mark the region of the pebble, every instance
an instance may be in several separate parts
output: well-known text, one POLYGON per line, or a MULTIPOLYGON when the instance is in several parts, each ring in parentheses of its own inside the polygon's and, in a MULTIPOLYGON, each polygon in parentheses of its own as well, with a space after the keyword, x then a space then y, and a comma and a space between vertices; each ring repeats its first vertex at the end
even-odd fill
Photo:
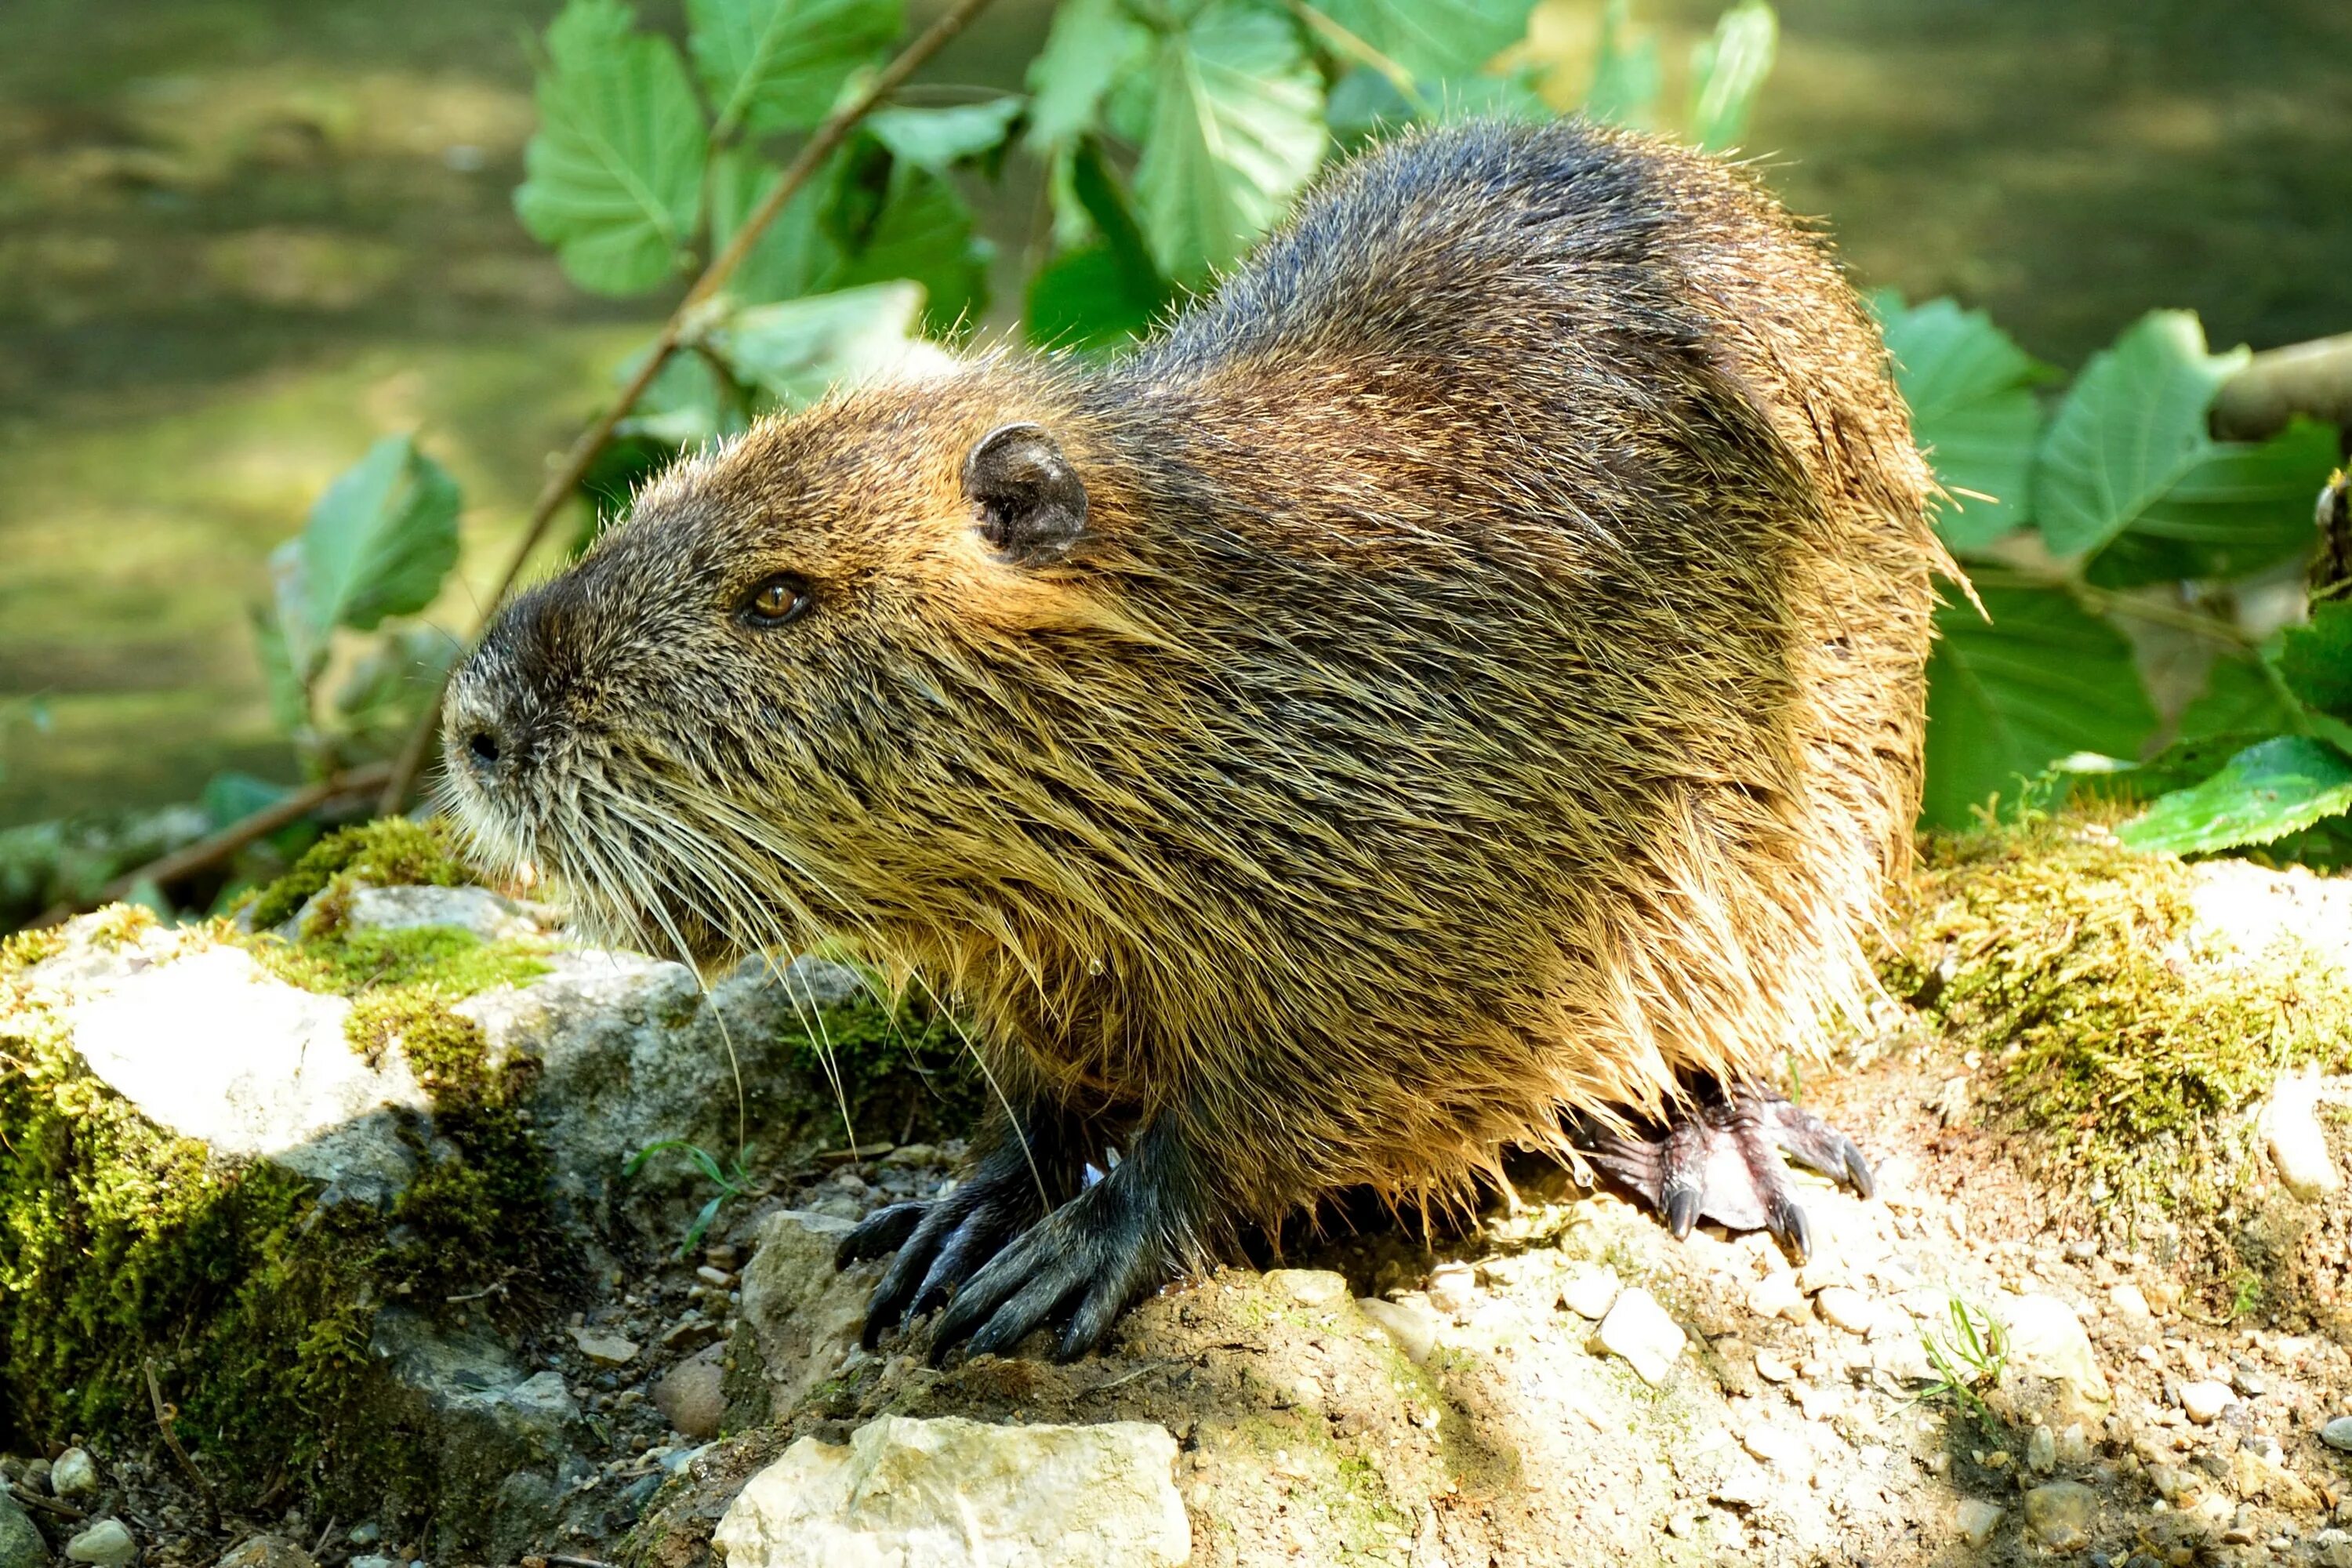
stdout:
POLYGON ((1416 1365, 1425 1363, 1434 1350, 1440 1323, 1433 1312, 1416 1305, 1366 1297, 1356 1301, 1362 1314, 1387 1333, 1403 1357, 1416 1365))
POLYGON ((1431 1305, 1440 1311, 1457 1315, 1467 1311, 1477 1300, 1475 1271, 1469 1264, 1457 1261, 1440 1264, 1431 1272, 1425 1291, 1431 1305))
POLYGON ((78 1447, 68 1448, 53 1462, 49 1478, 50 1490, 59 1498, 68 1500, 94 1495, 100 1489, 100 1483, 95 1461, 87 1450, 78 1447))
POLYGON ((1606 1265, 1580 1264, 1571 1268, 1562 1283, 1559 1293, 1559 1303, 1569 1310, 1589 1319, 1597 1321, 1605 1317, 1620 1293, 1621 1282, 1614 1269, 1606 1265))
POLYGON ((1748 1294, 1748 1306, 1759 1316, 1768 1318, 1779 1317, 1801 1322, 1809 1316, 1807 1298, 1800 1288, 1792 1272, 1784 1271, 1769 1274, 1751 1287, 1748 1294))
POLYGON ((1757 1373, 1766 1381, 1778 1384, 1784 1384, 1793 1380, 1797 1370, 1784 1358, 1769 1349, 1759 1349, 1754 1359, 1757 1373))
POLYGON ((1811 1448, 1801 1434, 1764 1422, 1758 1422, 1746 1429, 1742 1436, 1742 1446, 1758 1460, 1789 1475, 1801 1477, 1811 1469, 1811 1448))
POLYGON ((2126 1281, 2111 1287, 2107 1293, 2110 1307, 2118 1315, 2131 1321, 2145 1321, 2152 1319, 2154 1315, 2147 1299, 2137 1285, 2126 1281))
POLYGON ((1320 1269, 1282 1268, 1269 1271, 1265 1277, 1266 1284, 1300 1305, 1313 1307, 1336 1307, 1348 1299, 1349 1293, 1346 1279, 1335 1271, 1320 1269))
POLYGON ((318 1568, 316 1562, 303 1547, 280 1536, 263 1534, 250 1537, 219 1559, 214 1568, 318 1568))
POLYGON ((2091 1488, 2073 1481, 2056 1481, 2033 1488, 2023 1495, 2026 1528, 2044 1544, 2055 1550, 2073 1551, 2087 1545, 2097 1500, 2091 1488))
POLYGON ((136 1555, 137 1546, 131 1531, 121 1521, 108 1516, 92 1522, 69 1539, 65 1549, 65 1557, 73 1562, 95 1565, 95 1568, 125 1568, 136 1555))
POLYGON ((660 1379, 652 1391, 652 1402, 677 1432, 699 1443, 719 1436, 725 1414, 723 1347, 713 1346, 674 1367, 660 1379))
POLYGON ((2271 1152, 2284 1183, 2295 1196, 2308 1202, 2316 1201, 2343 1184, 2315 1113, 2319 1084, 2315 1075, 2306 1072, 2281 1078, 2263 1118, 2271 1152))
POLYGON ((1850 1286, 1838 1284, 1825 1287, 1814 1298, 1815 1305, 1822 1316, 1834 1326, 1854 1334, 1867 1334, 1874 1321, 1875 1314, 1869 1298, 1850 1286))
POLYGON ((2211 1380, 2200 1380, 2182 1384, 2179 1391, 2179 1404, 2192 1422, 2201 1426, 2211 1425, 2235 1398, 2235 1393, 2228 1384, 2211 1380))
POLYGON ((568 1331, 581 1352, 591 1362, 605 1366, 623 1366, 635 1358, 641 1349, 636 1342, 621 1335, 576 1327, 568 1331))
POLYGON ((1971 1546, 1983 1547, 2006 1512, 2000 1506, 1978 1499, 1962 1499, 1957 1507, 1957 1521, 1959 1531, 1971 1546))
POLYGON ((2025 1468, 2030 1472, 2045 1475, 2054 1471, 2057 1458, 2057 1445, 2054 1434, 2049 1425, 2043 1424, 2035 1426, 2027 1442, 2024 1458, 2025 1468))
POLYGON ((2344 1451, 2352 1451, 2352 1415, 2336 1417, 2326 1424, 2320 1433, 2322 1440, 2329 1447, 2344 1451))
POLYGON ((1685 1332, 1645 1288, 1635 1287, 1622 1290, 1598 1328, 1597 1335, 1603 1347, 1626 1360, 1643 1381, 1654 1386, 1664 1383, 1687 1342, 1685 1332))

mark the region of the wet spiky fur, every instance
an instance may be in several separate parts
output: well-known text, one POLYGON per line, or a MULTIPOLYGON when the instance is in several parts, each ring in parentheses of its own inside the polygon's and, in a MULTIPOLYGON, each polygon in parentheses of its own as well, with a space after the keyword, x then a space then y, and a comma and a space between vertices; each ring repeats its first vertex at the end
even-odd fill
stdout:
POLYGON ((456 684, 450 735, 492 701, 520 714, 512 783, 484 789, 452 758, 455 802, 489 849, 559 874, 614 931, 702 958, 832 938, 961 998, 1003 1091, 1121 1132, 1160 1120, 1197 1155, 1220 1215, 1271 1219, 1339 1186, 1454 1192, 1508 1143, 1560 1147, 1562 1110, 1656 1112, 1687 1073, 1753 1081, 1863 994, 1883 884, 1906 858, 1916 801, 1936 544, 1923 515, 1928 485, 1876 335, 1829 257, 1737 168, 1635 137, 1567 125, 1444 129, 1381 149, 1332 176, 1239 273, 1130 356, 1107 364, 1000 353, 938 377, 852 390, 671 469, 572 571, 515 604, 456 684), (1007 561, 980 535, 959 468, 983 434, 1013 420, 1051 431, 1087 489, 1086 534, 1050 564, 1007 561), (747 585, 783 570, 808 580, 814 608, 788 626, 750 629, 734 614, 747 585))

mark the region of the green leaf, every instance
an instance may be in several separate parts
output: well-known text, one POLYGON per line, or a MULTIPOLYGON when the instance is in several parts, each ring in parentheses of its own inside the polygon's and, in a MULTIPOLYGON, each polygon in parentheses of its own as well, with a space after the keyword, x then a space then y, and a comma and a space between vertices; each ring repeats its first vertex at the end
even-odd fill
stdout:
POLYGON ((1160 37, 1153 67, 1150 127, 1136 175, 1136 193, 1146 233, 1163 273, 1181 283, 1192 284, 1237 260, 1279 218, 1318 164, 1326 144, 1322 86, 1294 26, 1286 16, 1246 0, 1212 0, 1160 37))
MULTIPOLYGON (((845 262, 828 227, 827 214, 839 196, 846 155, 837 153, 801 188, 761 237, 728 284, 728 291, 741 302, 757 303, 793 298, 819 289, 841 271, 845 262)), ((712 244, 722 248, 782 178, 782 171, 738 148, 713 156, 710 182, 712 244)))
POLYGON ((1740 140, 1755 100, 1772 68, 1777 51, 1778 27, 1776 13, 1767 0, 1742 0, 1722 15, 1714 34, 1695 47, 1692 57, 1692 99, 1686 128, 1691 140, 1702 148, 1719 151, 1740 140))
POLYGON ((1420 117, 1420 110, 1387 75, 1369 66, 1358 66, 1344 75, 1331 88, 1326 108, 1327 122, 1336 141, 1342 148, 1351 148, 1380 132, 1409 125, 1420 117))
POLYGON ((1930 659, 1924 825, 1958 827, 1971 822, 1971 809, 1997 794, 2014 800, 2021 785, 2063 757, 2084 752, 2126 759, 2134 758, 2157 721, 2122 635, 2055 590, 1987 587, 1979 590, 1990 623, 1965 603, 1946 605, 1937 615, 1939 637, 1930 659))
POLYGON ((2312 606, 2308 624, 2288 627, 2282 634, 2273 665, 2294 696, 2310 710, 2340 721, 2352 721, 2352 600, 2321 600, 2312 606))
POLYGON ((2297 419, 2285 430, 2260 444, 2210 443, 2205 455, 2089 563, 2085 577, 2099 586, 2125 586, 2191 578, 2221 579, 2247 575, 2304 553, 2314 542, 2309 497, 2333 464, 2337 446, 2332 427, 2297 419))
POLYGON ((281 616, 257 607, 252 616, 257 654, 263 671, 272 722, 282 735, 298 736, 311 725, 310 682, 323 664, 324 643, 312 651, 310 670, 298 670, 281 616))
POLYGON ((2182 710, 2176 730, 2183 741, 2227 733, 2247 733, 2252 739, 2299 729, 2299 717, 2293 702, 2281 689, 2280 683, 2254 659, 2227 656, 2216 658, 2209 669, 2204 689, 2182 710))
POLYGON ((1981 311, 1963 310, 1948 298, 1909 307, 1889 290, 1873 299, 1895 366, 1896 380, 1912 413, 1914 435, 1943 486, 1956 495, 1937 501, 1934 522, 1948 548, 1963 555, 1979 551, 2025 521, 2024 496, 2042 417, 2032 387, 2055 374, 2023 352, 1981 311))
POLYGON ((459 489, 447 474, 416 449, 410 437, 383 438, 324 492, 283 563, 279 612, 294 668, 311 672, 331 630, 338 626, 372 630, 388 616, 414 614, 431 603, 458 555, 459 489))
POLYGON ((1118 0, 1066 0, 1056 7, 1045 46, 1030 66, 1026 80, 1032 95, 1026 141, 1034 152, 1047 153, 1066 147, 1081 135, 1097 129, 1104 99, 1115 81, 1140 68, 1150 58, 1151 34, 1118 0))
POLYGON ((2269 843, 2352 809, 2352 760, 2332 746, 2300 735, 2268 740, 2236 754, 2221 770, 2198 785, 2160 797, 2146 813, 2118 826, 2117 838, 2133 848, 2186 855, 2269 843))
POLYGON ((1323 0, 1321 8, 1331 20, 1407 72, 1415 81, 1472 75, 1503 49, 1525 37, 1533 0, 1323 0))
POLYGON ((2207 413, 2217 387, 2247 361, 2246 350, 2210 355, 2194 313, 2156 310, 2127 331, 2112 348, 2095 355, 2065 396, 2037 455, 2032 483, 2035 517, 2052 551, 2061 555, 2091 557, 2085 574, 2103 585, 2241 574, 2287 557, 2309 543, 2308 495, 2327 471, 2325 432, 2301 424, 2258 446, 2214 441, 2207 432, 2207 413))
POLYGON ((1002 146, 1026 102, 1019 97, 1008 96, 982 102, 944 108, 894 108, 875 111, 866 121, 863 129, 900 160, 942 173, 954 164, 981 157, 1002 146))
POLYGON ((514 195, 517 212, 533 237, 554 247, 564 270, 580 287, 604 294, 629 294, 654 288, 674 274, 692 237, 698 213, 707 137, 687 70, 668 39, 634 31, 634 12, 619 0, 572 0, 546 32, 548 60, 536 84, 541 125, 525 150, 526 180, 514 195))
POLYGON ((845 258, 843 265, 820 281, 826 289, 907 278, 921 284, 926 300, 925 321, 938 331, 971 323, 985 306, 991 247, 974 236, 971 213, 949 180, 919 164, 892 159, 878 145, 867 144, 865 156, 855 160, 832 218, 845 258))
POLYGON ((688 0, 691 50, 722 134, 740 130, 756 136, 781 131, 812 129, 828 115, 852 72, 876 59, 898 36, 903 24, 899 0, 688 0))
POLYGON ((1602 10, 1594 75, 1580 110, 1594 121, 1640 129, 1653 127, 1656 121, 1656 106, 1663 90, 1663 72, 1656 38, 1645 33, 1636 34, 1631 26, 1629 0, 1608 0, 1602 10))
POLYGON ((943 353, 914 336, 924 306, 921 288, 908 281, 891 281, 743 310, 709 335, 709 347, 726 361, 739 378, 767 392, 788 408, 806 405, 835 384, 928 363, 943 353))
POLYGON ((1031 341, 1042 345, 1090 349, 1113 345, 1143 333, 1171 301, 1174 292, 1159 272, 1125 195, 1103 158, 1099 146, 1090 138, 1079 142, 1073 153, 1070 176, 1073 197, 1098 238, 1092 244, 1058 257, 1034 277, 1027 298, 1024 326, 1031 341))

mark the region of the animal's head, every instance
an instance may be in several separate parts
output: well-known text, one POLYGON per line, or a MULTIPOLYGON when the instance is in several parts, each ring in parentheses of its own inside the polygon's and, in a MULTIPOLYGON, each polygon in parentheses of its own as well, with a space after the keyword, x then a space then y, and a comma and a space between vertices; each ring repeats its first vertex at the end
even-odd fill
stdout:
POLYGON ((1089 495, 1086 455, 1056 439, 1053 408, 975 370, 945 381, 869 388, 756 429, 722 450, 679 462, 572 569, 514 600, 454 680, 444 731, 446 791, 486 857, 545 871, 569 885, 589 930, 709 965, 743 952, 833 935, 883 944, 909 919, 939 919, 956 885, 1024 875, 1025 826, 1052 816, 1070 719, 1088 699, 1073 652, 1128 637, 1086 579, 1104 517, 1089 495))

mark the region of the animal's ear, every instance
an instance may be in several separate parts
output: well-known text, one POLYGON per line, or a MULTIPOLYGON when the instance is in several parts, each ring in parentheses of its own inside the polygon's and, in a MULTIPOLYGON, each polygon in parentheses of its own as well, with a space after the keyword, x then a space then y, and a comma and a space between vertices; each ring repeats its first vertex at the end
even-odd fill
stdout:
POLYGON ((982 438, 967 457, 962 472, 963 491, 978 510, 981 534, 991 545, 1017 563, 1040 565, 1059 559, 1084 535, 1089 509, 1086 487, 1048 431, 1033 422, 1001 426, 982 438))

